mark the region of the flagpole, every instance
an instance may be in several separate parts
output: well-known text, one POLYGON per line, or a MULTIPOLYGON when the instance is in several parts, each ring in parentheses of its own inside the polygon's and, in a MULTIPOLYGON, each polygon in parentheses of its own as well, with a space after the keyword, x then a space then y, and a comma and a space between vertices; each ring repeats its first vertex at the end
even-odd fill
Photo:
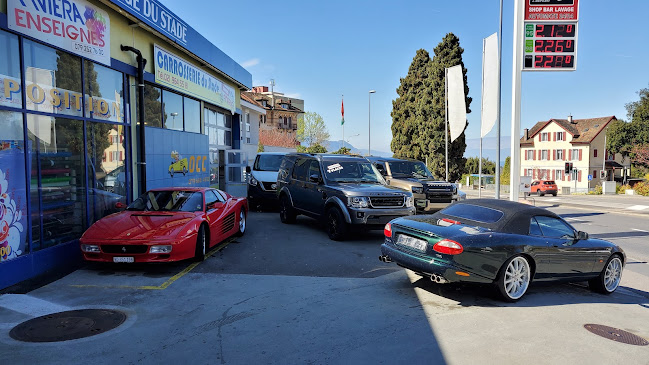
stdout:
POLYGON ((448 73, 448 68, 445 68, 445 181, 448 182, 448 83, 447 79, 448 73))

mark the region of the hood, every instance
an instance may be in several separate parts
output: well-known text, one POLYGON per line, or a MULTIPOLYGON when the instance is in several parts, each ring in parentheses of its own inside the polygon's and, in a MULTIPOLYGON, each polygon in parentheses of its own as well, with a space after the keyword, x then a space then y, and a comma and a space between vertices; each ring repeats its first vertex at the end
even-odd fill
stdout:
POLYGON ((412 196, 412 193, 402 189, 392 186, 379 184, 357 183, 331 183, 329 186, 346 194, 352 196, 362 196, 387 194, 388 195, 402 195, 412 196))
POLYGON ((105 217, 94 224, 83 234, 82 239, 119 240, 136 240, 162 238, 174 238, 185 231, 186 225, 192 221, 197 215, 197 213, 189 212, 154 212, 132 211, 125 211, 105 217))
POLYGON ((257 181, 264 182, 268 182, 272 183, 277 182, 278 172, 279 171, 263 171, 253 170, 252 172, 251 170, 251 174, 257 181))

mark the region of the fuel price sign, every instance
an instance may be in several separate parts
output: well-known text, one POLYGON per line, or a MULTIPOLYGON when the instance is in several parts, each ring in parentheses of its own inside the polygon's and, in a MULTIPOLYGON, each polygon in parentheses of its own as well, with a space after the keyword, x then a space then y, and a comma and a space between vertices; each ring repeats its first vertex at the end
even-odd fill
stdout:
POLYGON ((524 59, 523 70, 567 70, 571 71, 576 69, 577 22, 555 23, 537 23, 527 22, 525 25, 525 36, 524 59))
POLYGON ((523 71, 572 71, 576 69, 578 17, 578 0, 526 0, 524 23, 524 54, 523 71))

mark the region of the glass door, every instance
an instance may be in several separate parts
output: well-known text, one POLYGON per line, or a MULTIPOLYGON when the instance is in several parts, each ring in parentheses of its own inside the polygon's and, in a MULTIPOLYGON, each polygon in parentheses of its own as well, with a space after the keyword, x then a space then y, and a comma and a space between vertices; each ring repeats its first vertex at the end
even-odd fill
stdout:
POLYGON ((247 194, 247 183, 245 173, 245 169, 247 165, 247 153, 242 150, 225 150, 225 191, 234 196, 241 197, 245 197, 247 194))

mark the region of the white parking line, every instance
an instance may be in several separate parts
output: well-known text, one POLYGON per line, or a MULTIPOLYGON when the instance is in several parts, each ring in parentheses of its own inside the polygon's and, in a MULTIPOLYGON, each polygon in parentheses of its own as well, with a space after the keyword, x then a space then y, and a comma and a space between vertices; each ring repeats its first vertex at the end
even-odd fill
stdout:
POLYGON ((644 210, 648 208, 649 208, 649 206, 641 205, 634 205, 627 208, 627 209, 631 210, 640 211, 644 210))
POLYGON ((46 301, 24 294, 5 294, 0 296, 0 306, 13 311, 36 317, 48 314, 70 310, 70 308, 68 307, 46 301))
POLYGON ((645 230, 638 229, 632 228, 630 229, 632 230, 642 232, 649 233, 649 231, 645 230))

